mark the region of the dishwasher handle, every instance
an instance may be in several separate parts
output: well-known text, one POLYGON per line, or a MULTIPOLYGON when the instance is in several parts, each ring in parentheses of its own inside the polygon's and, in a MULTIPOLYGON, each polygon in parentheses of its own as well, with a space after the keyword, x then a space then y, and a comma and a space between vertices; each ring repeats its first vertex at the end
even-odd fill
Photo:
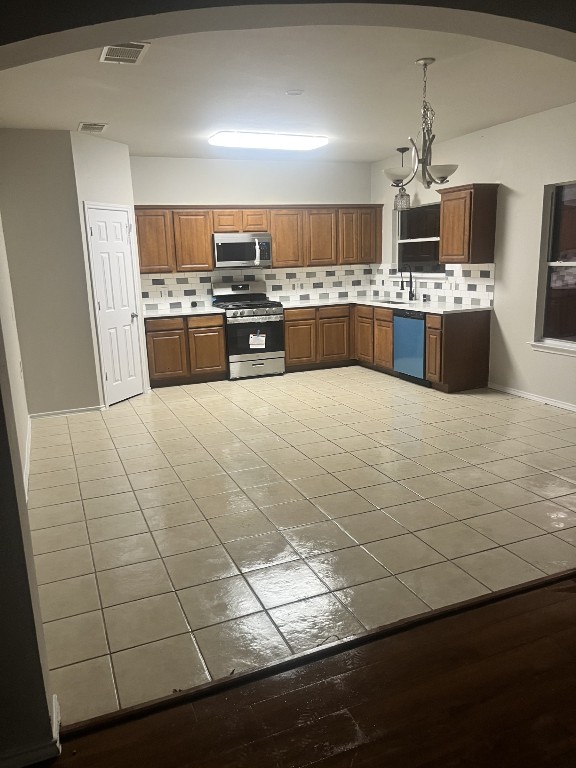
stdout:
POLYGON ((395 308, 393 311, 394 316, 402 317, 421 320, 425 319, 426 313, 421 311, 403 309, 395 308))

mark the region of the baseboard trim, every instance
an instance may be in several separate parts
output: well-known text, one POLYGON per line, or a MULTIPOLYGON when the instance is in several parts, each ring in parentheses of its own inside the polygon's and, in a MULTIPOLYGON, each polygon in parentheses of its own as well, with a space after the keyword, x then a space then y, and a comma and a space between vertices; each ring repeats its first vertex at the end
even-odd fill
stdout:
POLYGON ((106 405, 99 405, 90 407, 57 411, 30 414, 30 419, 37 419, 49 417, 63 416, 83 413, 96 412, 106 410, 106 405))
POLYGON ((561 408, 572 411, 576 411, 576 404, 565 402, 523 391, 489 382, 488 385, 489 388, 535 401, 552 406, 561 408))

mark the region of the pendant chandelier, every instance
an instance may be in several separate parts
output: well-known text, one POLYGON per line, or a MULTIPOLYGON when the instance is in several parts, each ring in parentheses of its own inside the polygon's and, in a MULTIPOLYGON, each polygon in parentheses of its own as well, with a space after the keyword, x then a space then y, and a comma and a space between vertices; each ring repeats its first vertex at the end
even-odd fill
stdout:
POLYGON ((435 62, 435 58, 422 58, 414 62, 423 68, 423 90, 420 133, 421 143, 420 149, 412 137, 408 137, 412 150, 412 161, 410 166, 404 166, 404 155, 411 147, 401 147, 396 150, 401 154, 402 162, 401 166, 385 169, 385 174, 391 181, 393 187, 399 187, 399 192, 395 198, 394 210, 404 210, 410 208, 410 197, 404 187, 417 177, 426 188, 430 188, 432 184, 444 184, 457 169, 459 165, 432 165, 432 145, 435 139, 433 128, 435 113, 427 98, 427 71, 429 66, 435 62))

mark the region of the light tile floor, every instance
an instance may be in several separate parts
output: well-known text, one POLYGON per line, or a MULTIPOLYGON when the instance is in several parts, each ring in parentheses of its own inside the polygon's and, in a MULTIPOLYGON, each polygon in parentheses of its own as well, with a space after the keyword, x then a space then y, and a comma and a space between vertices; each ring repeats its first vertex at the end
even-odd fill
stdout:
POLYGON ((234 674, 407 617, 576 567, 576 413, 487 390, 449 396, 365 369, 352 367, 268 378, 160 389, 98 413, 34 420, 28 504, 49 662, 65 723, 71 723, 234 674))

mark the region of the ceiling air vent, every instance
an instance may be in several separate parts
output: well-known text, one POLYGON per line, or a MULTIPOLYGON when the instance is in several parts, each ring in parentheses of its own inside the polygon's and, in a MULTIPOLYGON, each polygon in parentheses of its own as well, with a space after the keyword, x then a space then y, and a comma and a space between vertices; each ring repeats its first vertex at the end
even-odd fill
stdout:
POLYGON ((102 51, 100 58, 100 62, 111 63, 128 64, 132 65, 139 64, 151 43, 134 43, 122 43, 115 45, 106 46, 102 51))
POLYGON ((87 122, 80 122, 78 127, 78 131, 82 133, 99 134, 103 133, 108 126, 109 125, 105 123, 87 122))

